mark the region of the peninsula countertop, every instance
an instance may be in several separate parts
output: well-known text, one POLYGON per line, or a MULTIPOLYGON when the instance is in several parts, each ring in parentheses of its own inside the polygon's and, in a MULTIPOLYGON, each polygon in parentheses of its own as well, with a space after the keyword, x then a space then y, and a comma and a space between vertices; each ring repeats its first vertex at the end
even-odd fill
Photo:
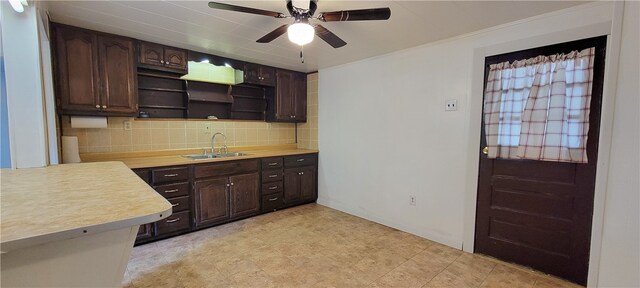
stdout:
POLYGON ((5 252, 48 242, 67 239, 158 221, 171 215, 171 204, 151 188, 125 165, 119 162, 64 164, 40 168, 12 169, 0 169, 1 184, 0 195, 1 206, 0 239, 1 251, 5 252))
POLYGON ((314 153, 318 153, 318 150, 306 149, 298 149, 295 144, 285 144, 283 145, 261 146, 230 147, 228 152, 242 152, 249 155, 240 156, 216 158, 201 160, 194 160, 181 156, 191 154, 202 154, 204 148, 139 152, 105 153, 101 153, 81 154, 82 162, 88 162, 111 161, 118 161, 122 162, 131 169, 160 167, 164 166, 185 165, 238 160, 295 155, 314 153))

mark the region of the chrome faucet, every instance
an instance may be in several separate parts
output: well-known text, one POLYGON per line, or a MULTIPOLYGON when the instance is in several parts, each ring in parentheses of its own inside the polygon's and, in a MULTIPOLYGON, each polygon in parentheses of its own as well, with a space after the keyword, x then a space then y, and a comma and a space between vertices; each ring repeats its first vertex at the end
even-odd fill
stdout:
POLYGON ((213 134, 211 138, 211 154, 215 154, 215 138, 217 135, 221 135, 223 137, 223 141, 224 141, 222 146, 220 146, 219 150, 219 154, 222 154, 223 148, 226 154, 228 152, 226 142, 226 135, 220 132, 216 132, 218 133, 213 134))

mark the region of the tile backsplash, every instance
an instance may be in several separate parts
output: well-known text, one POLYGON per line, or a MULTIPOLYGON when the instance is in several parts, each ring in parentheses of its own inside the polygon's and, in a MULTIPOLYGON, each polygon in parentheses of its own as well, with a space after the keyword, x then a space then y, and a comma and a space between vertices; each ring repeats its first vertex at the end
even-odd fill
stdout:
MULTIPOLYGON (((161 120, 139 119, 127 117, 108 117, 108 128, 102 129, 71 129, 69 116, 62 116, 62 136, 78 136, 79 153, 112 152, 147 151, 170 149, 177 149, 210 147, 210 139, 214 132, 223 132, 227 137, 226 144, 230 146, 291 144, 296 143, 295 124, 289 123, 268 123, 260 121, 190 120, 177 119, 173 120, 161 120), (132 130, 124 130, 124 121, 131 121, 132 130), (211 132, 206 132, 205 125, 211 125, 211 132)), ((222 139, 217 137, 216 141, 222 139)))
POLYGON ((318 149, 318 73, 315 73, 307 75, 307 122, 298 124, 298 136, 297 138, 298 148, 311 149, 318 149))

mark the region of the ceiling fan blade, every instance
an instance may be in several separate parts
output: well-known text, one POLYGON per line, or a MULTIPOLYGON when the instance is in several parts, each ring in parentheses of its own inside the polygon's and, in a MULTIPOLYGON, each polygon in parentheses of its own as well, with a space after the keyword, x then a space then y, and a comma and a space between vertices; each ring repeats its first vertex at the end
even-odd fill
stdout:
POLYGON ((288 24, 284 24, 256 41, 256 42, 261 43, 268 43, 274 40, 282 35, 287 32, 288 24))
POLYGON ((386 20, 390 18, 391 13, 390 8, 386 7, 386 8, 361 9, 359 10, 350 10, 330 12, 324 12, 319 15, 318 19, 325 22, 340 21, 353 21, 376 20, 386 20))
POLYGON ((254 14, 273 17, 278 18, 286 18, 287 16, 282 13, 271 11, 265 10, 246 7, 228 4, 215 2, 209 2, 208 5, 211 8, 239 12, 254 14))
POLYGON ((317 36, 326 42, 334 48, 339 48, 348 44, 336 35, 324 27, 320 25, 316 25, 315 28, 315 32, 317 36))

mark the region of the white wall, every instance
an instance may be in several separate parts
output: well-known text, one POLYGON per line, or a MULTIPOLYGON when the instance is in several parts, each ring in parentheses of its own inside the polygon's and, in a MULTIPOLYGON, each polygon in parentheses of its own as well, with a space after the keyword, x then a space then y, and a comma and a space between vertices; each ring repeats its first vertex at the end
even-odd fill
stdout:
POLYGON ((625 2, 622 32, 622 39, 615 106, 612 143, 610 158, 604 216, 603 234, 600 267, 598 282, 602 287, 640 287, 640 161, 640 31, 640 2, 625 2))
POLYGON ((0 16, 2 23, 1 28, 5 70, 9 128, 11 152, 12 167, 17 168, 42 167, 48 164, 48 153, 45 115, 41 75, 40 55, 38 33, 38 16, 37 9, 32 5, 25 8, 23 13, 16 13, 7 1, 0 1, 0 16))
MULTIPOLYGON (((467 149, 479 145, 480 108, 482 94, 473 92, 472 81, 478 75, 474 55, 480 48, 499 45, 510 46, 517 50, 579 39, 590 33, 610 32, 616 3, 600 2, 564 10, 436 43, 319 71, 319 203, 458 248, 472 244, 465 235, 466 205, 470 205, 468 190, 474 196, 477 173, 477 149, 467 149), (445 99, 457 99, 459 107, 457 112, 444 112, 445 99), (417 206, 409 206, 409 195, 417 195, 417 206), (514 43, 531 43, 530 47, 518 47, 514 43)), ((625 193, 638 193, 638 188, 629 183, 620 182, 621 201, 630 200, 625 193)), ((622 243, 628 245, 638 235, 637 228, 635 234, 618 234, 622 229, 613 232, 611 239, 629 238, 622 243)), ((638 209, 637 196, 624 207, 608 202, 608 209, 638 209)), ((638 106, 629 95, 616 103, 638 111, 638 106)), ((625 255, 631 267, 622 271, 638 271, 638 265, 633 263, 633 256, 625 255)), ((638 130, 637 121, 622 125, 616 117, 614 126, 629 125, 638 130)), ((626 143, 624 147, 638 151, 638 145, 626 143)), ((625 228, 638 225, 637 215, 625 228)), ((639 170, 635 169, 628 172, 637 176, 639 170)), ((596 283, 595 278, 590 275, 590 284, 596 283)), ((612 283, 635 283, 621 280, 612 283)), ((636 25, 634 30, 628 33, 639 33, 636 25)), ((624 23, 632 28, 634 23, 624 23)), ((617 164, 612 160, 613 170, 617 164)), ((603 255, 603 266, 607 260, 603 255)), ((614 142, 613 151, 618 148, 614 142)))

